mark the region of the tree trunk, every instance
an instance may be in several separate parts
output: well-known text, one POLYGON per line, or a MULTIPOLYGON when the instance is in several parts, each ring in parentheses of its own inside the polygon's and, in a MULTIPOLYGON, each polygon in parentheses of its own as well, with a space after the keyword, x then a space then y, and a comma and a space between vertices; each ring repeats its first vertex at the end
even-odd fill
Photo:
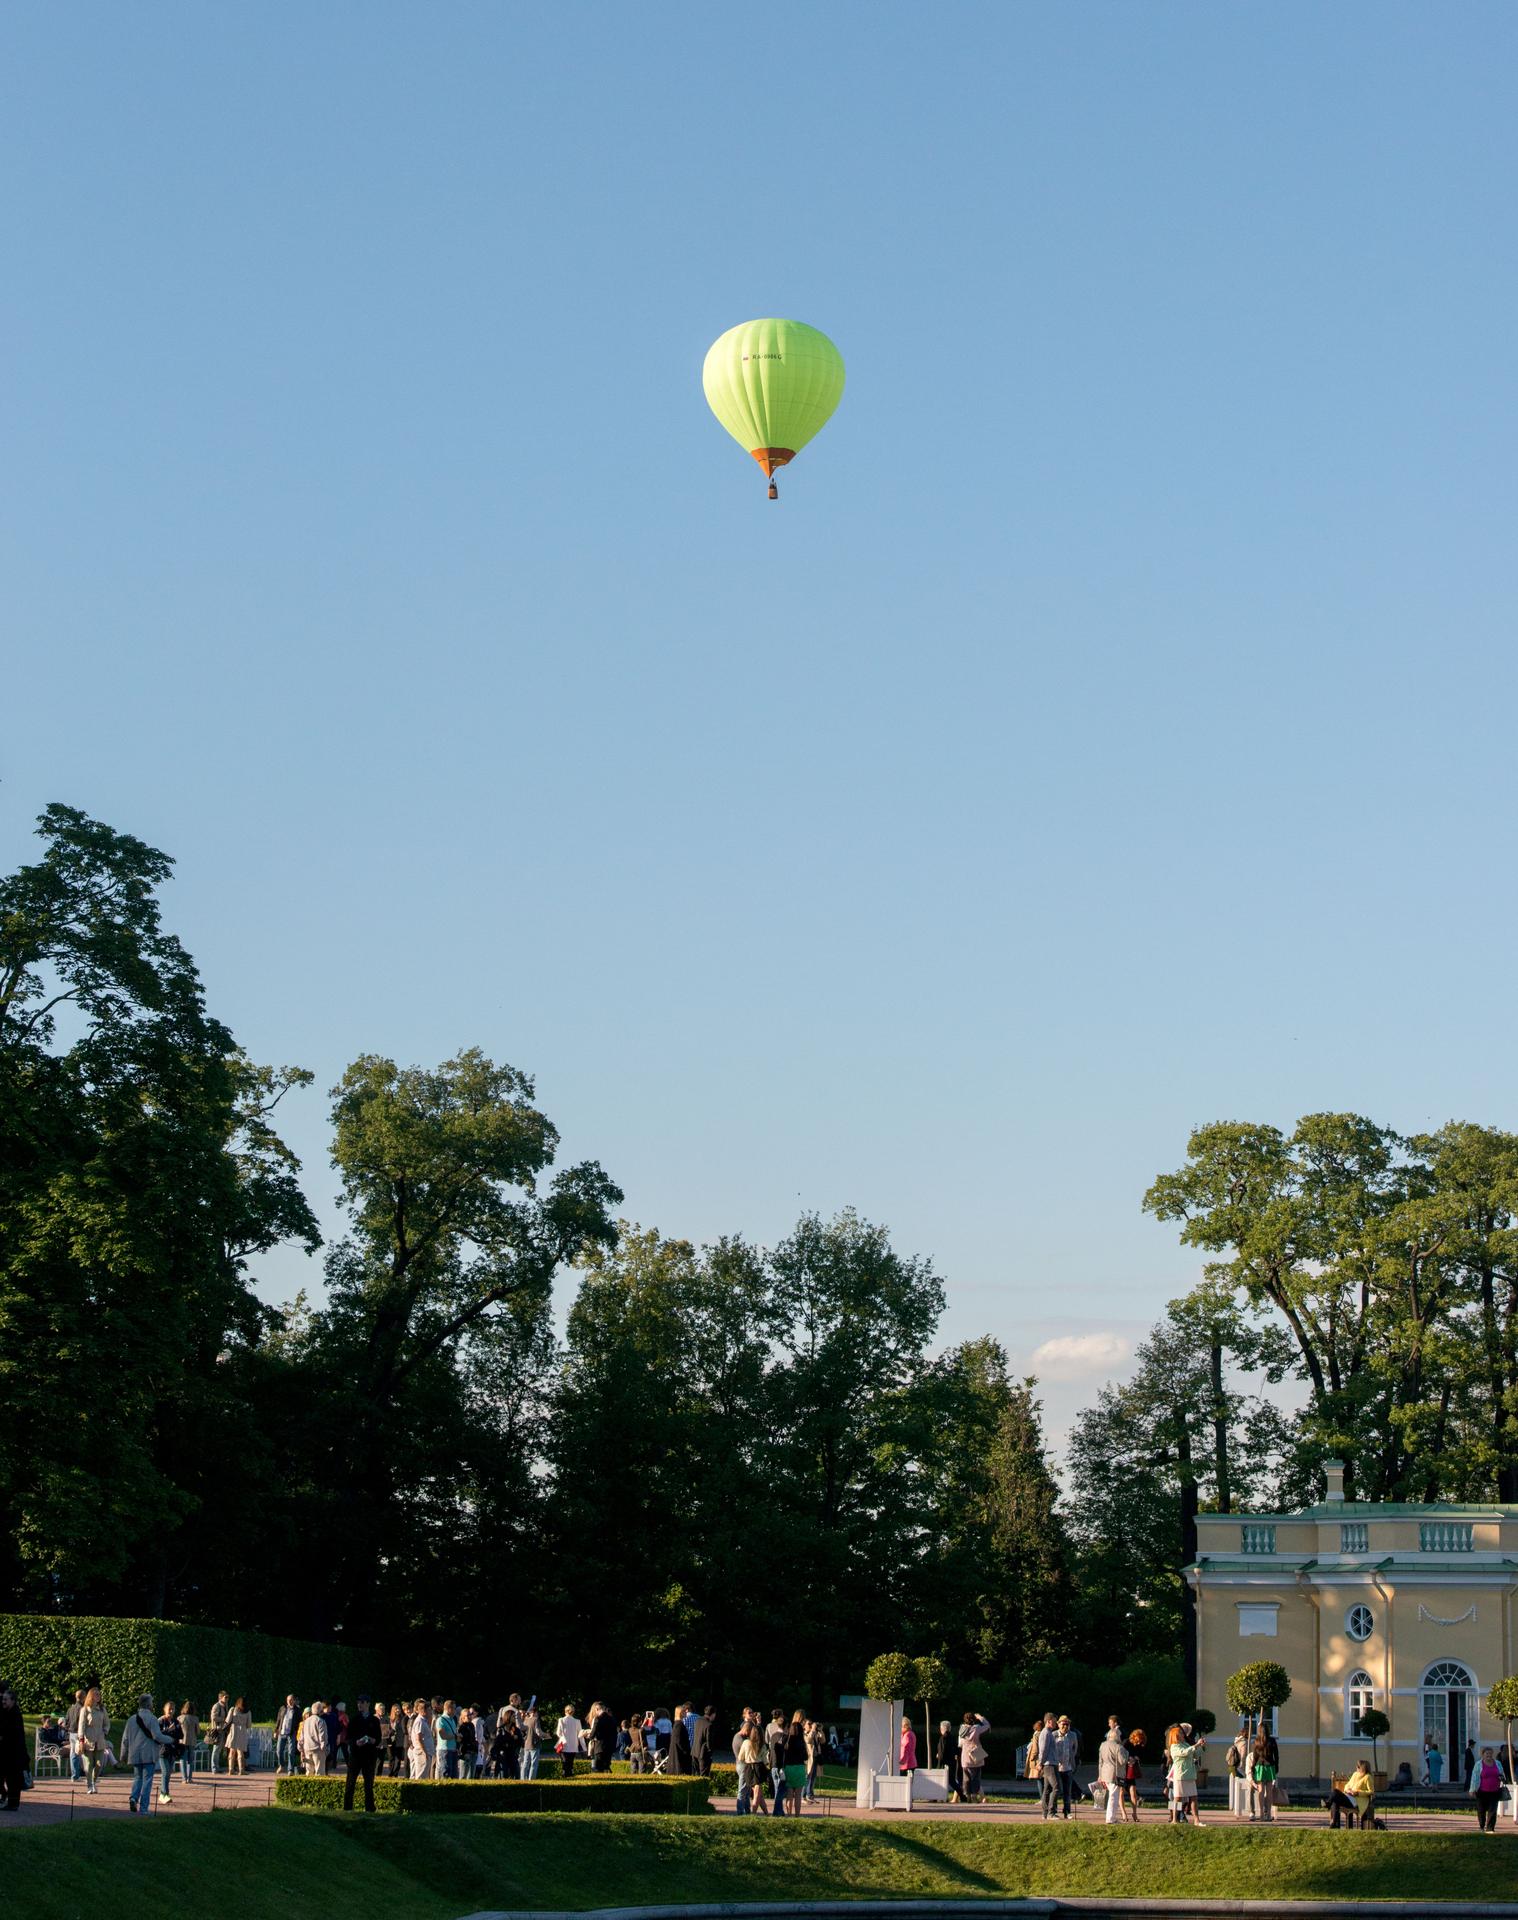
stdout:
MULTIPOLYGON (((1197 1526, 1198 1494, 1193 1464, 1189 1429, 1182 1423, 1177 1449, 1180 1483, 1180 1521, 1182 1566, 1195 1563, 1198 1541, 1197 1526)), ((1197 1634, 1195 1594, 1189 1582, 1183 1580, 1181 1590, 1184 1664, 1189 1692, 1194 1696, 1197 1683, 1197 1634)))
POLYGON ((1227 1407, 1223 1387, 1222 1363, 1223 1351, 1221 1340, 1214 1334, 1210 1344, 1209 1362, 1213 1401, 1213 1426, 1218 1510, 1224 1513, 1232 1512, 1230 1464, 1228 1450, 1227 1407))

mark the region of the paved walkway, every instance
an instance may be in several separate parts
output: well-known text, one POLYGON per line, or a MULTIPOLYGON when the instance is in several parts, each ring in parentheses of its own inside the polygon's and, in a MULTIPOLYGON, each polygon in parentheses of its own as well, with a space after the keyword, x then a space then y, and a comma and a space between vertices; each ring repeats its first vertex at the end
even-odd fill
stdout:
MULTIPOLYGON (((98 1793, 93 1796, 67 1778, 43 1777, 23 1796, 20 1813, 0 1813, 0 1834, 9 1828, 82 1820, 127 1818, 132 1779, 131 1773, 101 1773, 98 1793)), ((240 1776, 198 1774, 188 1787, 176 1779, 169 1803, 161 1805, 155 1785, 154 1814, 167 1817, 241 1807, 271 1805, 277 1775, 262 1771, 240 1776)))
MULTIPOLYGON (((1037 1802, 972 1805, 929 1803, 908 1813, 864 1809, 837 1797, 803 1806, 803 1818, 835 1818, 920 1822, 931 1819, 1027 1826, 1042 1824, 1037 1802)), ((1467 1815, 1405 1812, 1392 1807, 1380 1809, 1390 1832, 1468 1833, 1479 1838, 1473 1809, 1467 1815)), ((1284 1828, 1327 1827, 1329 1815, 1315 1800, 1309 1805, 1278 1810, 1273 1824, 1284 1828)), ((1202 1814, 1202 1829, 1245 1827, 1252 1823, 1237 1820, 1223 1807, 1202 1814)), ((1169 1816, 1162 1802, 1142 1808, 1141 1825, 1166 1825, 1169 1816)), ((1104 1827, 1105 1815, 1088 1808, 1073 1817, 1071 1824, 1086 1828, 1104 1827)), ((713 1798, 712 1805, 717 1812, 732 1813, 736 1807, 734 1798, 713 1798)), ((1518 1838, 1518 1828, 1510 1822, 1499 1826, 1499 1837, 1518 1838)))
MULTIPOLYGON (((98 1794, 90 1796, 68 1779, 43 1778, 24 1796, 20 1813, 0 1815, 0 1833, 13 1827, 129 1817, 130 1773, 102 1775, 98 1794)), ((161 1804, 155 1788, 155 1816, 171 1817, 272 1804, 277 1774, 263 1771, 241 1776, 198 1774, 188 1787, 176 1781, 169 1804, 161 1804)), ((935 1803, 907 1813, 862 1810, 843 1797, 830 1797, 804 1807, 804 1819, 867 1819, 916 1823, 934 1819, 1028 1826, 1041 1823, 1037 1802, 976 1806, 935 1803)), ((1467 1834, 1479 1838, 1473 1815, 1400 1812, 1394 1804, 1382 1808, 1391 1831, 1467 1834)), ((1315 1803, 1278 1811, 1276 1823, 1283 1828, 1325 1827, 1328 1815, 1315 1803)), ((1204 1829, 1240 1826, 1222 1807, 1202 1814, 1204 1829)), ((1073 1822, 1084 1829, 1105 1826, 1103 1817, 1087 1807, 1073 1822)), ((1142 1818, 1145 1825, 1163 1824, 1167 1818, 1162 1804, 1145 1807, 1142 1818)), ((736 1801, 732 1797, 712 1799, 716 1813, 733 1814, 736 1801)), ((1518 1830, 1511 1822, 1499 1825, 1498 1839, 1518 1839, 1518 1830)))

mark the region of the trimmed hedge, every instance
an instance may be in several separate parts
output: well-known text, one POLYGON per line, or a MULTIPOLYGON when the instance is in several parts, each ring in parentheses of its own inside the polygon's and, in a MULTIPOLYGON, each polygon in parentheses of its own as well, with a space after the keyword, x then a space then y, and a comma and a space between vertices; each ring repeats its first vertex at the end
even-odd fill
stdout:
MULTIPOLYGON (((711 1794, 715 1797, 736 1796, 738 1781, 736 1765, 718 1764, 713 1765, 708 1776, 711 1794)), ((670 1779, 696 1776, 686 1776, 634 1774, 630 1764, 625 1760, 613 1760, 612 1765, 613 1777, 632 1779, 670 1779)), ((766 1770, 766 1784, 768 1784, 768 1774, 766 1770)))
POLYGON ((144 1690, 156 1700, 192 1698, 204 1719, 221 1688, 246 1699, 256 1719, 268 1719, 288 1692, 305 1702, 316 1695, 353 1700, 360 1691, 376 1692, 378 1655, 365 1648, 325 1645, 249 1632, 148 1619, 0 1614, 0 1674, 15 1690, 23 1713, 60 1712, 78 1687, 98 1682, 112 1720, 125 1719, 144 1690))
MULTIPOLYGON (((615 1779, 587 1772, 568 1778, 546 1778, 533 1781, 416 1781, 389 1777, 375 1780, 376 1812, 434 1815, 560 1812, 700 1814, 709 1811, 710 1781, 698 1776, 615 1779)), ((346 1776, 284 1776, 275 1783, 275 1805, 309 1811, 340 1811, 344 1803, 346 1776)), ((356 1804, 362 1808, 362 1784, 358 1784, 356 1804)))

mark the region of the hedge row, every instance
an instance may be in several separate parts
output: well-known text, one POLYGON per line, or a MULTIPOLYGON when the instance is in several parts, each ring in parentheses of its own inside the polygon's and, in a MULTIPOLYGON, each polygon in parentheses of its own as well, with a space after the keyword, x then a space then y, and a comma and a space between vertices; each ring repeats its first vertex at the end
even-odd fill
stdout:
MULTIPOLYGON (((545 1778, 534 1781, 418 1781, 388 1778, 375 1780, 375 1811, 449 1815, 530 1812, 665 1813, 697 1814, 709 1811, 710 1783, 702 1777, 611 1779, 603 1774, 582 1773, 570 1778, 545 1778)), ((275 1804, 292 1809, 335 1811, 343 1807, 346 1785, 344 1776, 281 1777, 275 1784, 275 1804)), ((356 1804, 362 1806, 362 1785, 358 1786, 356 1804)))
POLYGON ((219 1690, 246 1698, 256 1720, 269 1719, 288 1692, 304 1702, 318 1695, 352 1701, 361 1690, 375 1692, 379 1657, 367 1649, 287 1639, 256 1633, 147 1619, 0 1615, 0 1676, 14 1688, 24 1713, 60 1712, 78 1687, 99 1683, 110 1716, 119 1721, 133 1710, 142 1691, 150 1692, 155 1700, 192 1698, 204 1719, 219 1690))

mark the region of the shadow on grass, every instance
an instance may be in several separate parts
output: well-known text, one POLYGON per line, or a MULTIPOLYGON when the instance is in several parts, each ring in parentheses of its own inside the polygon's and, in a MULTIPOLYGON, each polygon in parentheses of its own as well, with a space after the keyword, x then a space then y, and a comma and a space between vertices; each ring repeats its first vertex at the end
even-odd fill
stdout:
MULTIPOLYGON (((946 1882, 952 1890, 975 1895, 1001 1895, 1003 1890, 1002 1882, 942 1850, 939 1846, 914 1837, 910 1831, 883 1826, 873 1829, 876 1846, 900 1862, 913 1861, 921 1870, 925 1885, 922 1897, 942 1897, 946 1882)), ((909 1900, 914 1896, 898 1882, 879 1888, 878 1896, 909 1900)))

